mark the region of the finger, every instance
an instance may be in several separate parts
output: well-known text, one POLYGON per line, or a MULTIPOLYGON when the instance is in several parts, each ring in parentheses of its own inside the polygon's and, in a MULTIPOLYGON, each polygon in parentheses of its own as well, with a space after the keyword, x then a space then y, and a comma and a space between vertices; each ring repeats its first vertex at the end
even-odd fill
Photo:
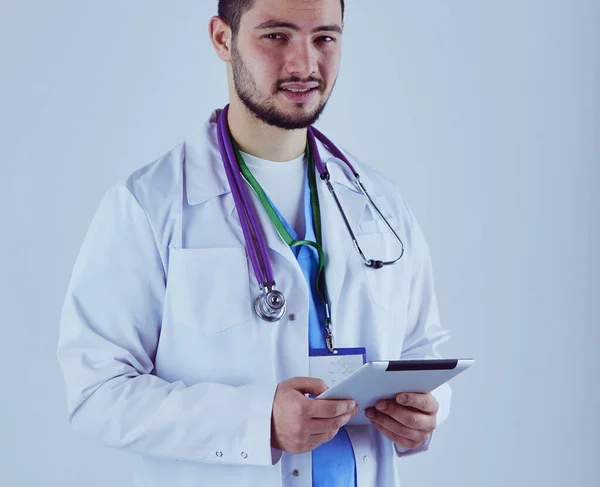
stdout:
MULTIPOLYGON (((391 408, 390 411, 376 413, 373 418, 370 419, 372 423, 382 426, 391 432, 400 437, 415 441, 421 441, 429 432, 411 428, 397 421, 392 415, 391 408)), ((400 408, 400 405, 395 407, 400 408)))
POLYGON ((317 396, 325 392, 328 388, 323 380, 307 377, 295 377, 288 380, 287 383, 290 387, 304 394, 308 393, 309 394, 317 396))
POLYGON ((336 400, 316 399, 312 400, 313 404, 311 415, 312 418, 336 418, 344 414, 353 412, 356 406, 356 402, 352 400, 336 400))
POLYGON ((412 409, 396 405, 391 401, 385 411, 378 411, 372 408, 368 408, 375 413, 375 417, 372 419, 376 419, 381 415, 390 417, 396 421, 411 429, 429 432, 433 431, 437 425, 436 416, 428 414, 412 409))
POLYGON ((433 414, 437 413, 439 408, 438 400, 430 393, 425 394, 415 393, 401 393, 396 396, 397 403, 403 406, 411 407, 426 413, 433 414))
POLYGON ((347 424, 350 419, 358 412, 358 408, 349 413, 344 414, 334 418, 328 418, 324 419, 318 418, 313 418, 309 423, 308 430, 310 434, 326 434, 338 430, 342 427, 347 424))
POLYGON ((334 432, 330 432, 319 434, 310 435, 308 440, 308 444, 311 445, 311 450, 331 440, 336 436, 338 432, 336 431, 334 432))
POLYGON ((385 436, 393 442, 403 447, 412 449, 416 448, 422 444, 427 438, 422 441, 417 441, 397 435, 378 423, 373 423, 374 428, 385 436))

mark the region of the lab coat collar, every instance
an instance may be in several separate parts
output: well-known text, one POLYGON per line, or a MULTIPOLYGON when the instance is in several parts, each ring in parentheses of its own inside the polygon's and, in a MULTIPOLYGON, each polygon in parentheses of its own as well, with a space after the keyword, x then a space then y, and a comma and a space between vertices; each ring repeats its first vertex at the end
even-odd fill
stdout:
MULTIPOLYGON (((189 205, 195 205, 203 203, 215 197, 226 194, 231 192, 222 162, 217 139, 217 121, 222 109, 215 109, 211 115, 209 120, 200 127, 196 128, 185 141, 185 166, 187 201, 189 205)), ((324 163, 329 171, 332 183, 346 187, 356 193, 361 194, 352 180, 353 176, 343 163, 332 155, 321 142, 317 140, 319 152, 324 163)))

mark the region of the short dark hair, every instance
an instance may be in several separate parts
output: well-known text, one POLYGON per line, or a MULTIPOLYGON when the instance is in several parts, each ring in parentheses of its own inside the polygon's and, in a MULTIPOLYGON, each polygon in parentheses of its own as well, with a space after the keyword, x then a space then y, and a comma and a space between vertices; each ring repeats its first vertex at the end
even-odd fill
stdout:
MULTIPOLYGON (((235 37, 238 33, 242 15, 247 11, 253 7, 255 0, 218 0, 218 16, 228 24, 232 31, 232 35, 235 37)), ((345 9, 345 0, 341 0, 342 18, 344 17, 345 9)))

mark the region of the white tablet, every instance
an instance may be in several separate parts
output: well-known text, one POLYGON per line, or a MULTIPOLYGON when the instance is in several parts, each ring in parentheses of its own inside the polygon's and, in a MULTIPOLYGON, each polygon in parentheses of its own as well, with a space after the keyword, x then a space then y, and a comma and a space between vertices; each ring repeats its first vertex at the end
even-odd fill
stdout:
POLYGON ((415 360, 377 361, 367 362, 347 377, 320 395, 315 399, 354 399, 361 410, 347 425, 370 425, 370 421, 364 414, 365 408, 374 407, 377 401, 384 399, 389 400, 394 400, 397 394, 402 392, 429 393, 452 378, 468 368, 474 363, 474 359, 423 359, 415 360))

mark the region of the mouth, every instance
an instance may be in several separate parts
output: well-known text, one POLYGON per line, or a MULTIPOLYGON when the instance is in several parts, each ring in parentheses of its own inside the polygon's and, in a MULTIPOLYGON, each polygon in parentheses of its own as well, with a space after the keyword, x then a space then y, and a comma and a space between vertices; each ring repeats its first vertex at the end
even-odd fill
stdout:
POLYGON ((297 88, 280 88, 280 92, 289 100, 293 102, 306 102, 312 100, 315 96, 318 91, 317 87, 312 88, 307 88, 303 89, 297 88))

